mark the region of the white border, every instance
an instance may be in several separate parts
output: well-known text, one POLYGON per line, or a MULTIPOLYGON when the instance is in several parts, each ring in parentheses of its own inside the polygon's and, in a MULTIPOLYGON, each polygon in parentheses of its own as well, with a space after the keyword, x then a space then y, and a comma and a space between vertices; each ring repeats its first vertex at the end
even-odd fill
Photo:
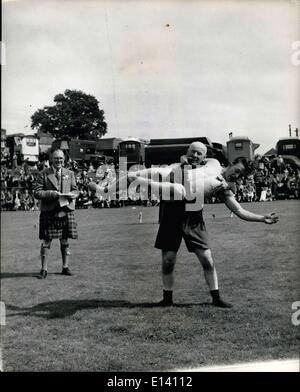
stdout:
POLYGON ((256 362, 231 365, 228 366, 224 365, 209 367, 190 368, 182 369, 176 369, 172 371, 179 372, 300 372, 300 363, 299 359, 289 359, 287 360, 280 360, 261 362, 256 362))

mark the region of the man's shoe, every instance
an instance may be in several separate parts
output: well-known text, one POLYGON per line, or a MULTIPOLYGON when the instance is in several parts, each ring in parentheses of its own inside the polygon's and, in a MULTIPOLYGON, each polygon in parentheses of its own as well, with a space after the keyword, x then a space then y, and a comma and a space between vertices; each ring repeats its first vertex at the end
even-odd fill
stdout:
POLYGON ((69 268, 67 267, 66 267, 62 269, 62 273, 60 274, 70 276, 74 275, 71 273, 69 268))
POLYGON ((171 300, 162 299, 161 301, 156 304, 156 306, 161 307, 168 307, 173 306, 173 302, 172 300, 170 301, 171 300))
POLYGON ((45 279, 47 276, 47 270, 41 269, 40 273, 40 277, 43 279, 45 279))
POLYGON ((226 302, 221 299, 215 299, 217 300, 213 300, 212 304, 217 307, 226 308, 231 308, 234 306, 231 304, 226 302))

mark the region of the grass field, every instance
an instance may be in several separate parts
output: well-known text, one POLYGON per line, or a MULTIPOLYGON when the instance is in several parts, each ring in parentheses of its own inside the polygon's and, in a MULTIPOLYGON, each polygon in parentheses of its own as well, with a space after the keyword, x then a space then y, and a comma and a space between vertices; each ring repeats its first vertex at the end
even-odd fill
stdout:
POLYGON ((44 280, 38 278, 39 268, 38 212, 2 212, 1 217, 1 299, 6 304, 6 326, 1 327, 3 371, 165 371, 212 365, 298 357, 300 340, 295 326, 291 324, 292 302, 299 300, 299 201, 292 200, 269 203, 254 203, 243 205, 253 212, 277 211, 281 221, 273 226, 257 223, 248 223, 229 216, 229 211, 222 205, 205 205, 205 218, 218 271, 220 288, 224 298, 235 305, 231 310, 212 307, 201 268, 194 255, 187 253, 184 243, 180 250, 176 268, 175 307, 159 308, 151 306, 161 299, 160 252, 153 247, 157 230, 158 207, 142 208, 143 224, 138 223, 139 208, 77 210, 76 214, 80 238, 71 242, 72 257, 70 266, 75 275, 71 277, 59 275, 61 266, 58 242, 53 241, 49 263, 49 276, 44 280))

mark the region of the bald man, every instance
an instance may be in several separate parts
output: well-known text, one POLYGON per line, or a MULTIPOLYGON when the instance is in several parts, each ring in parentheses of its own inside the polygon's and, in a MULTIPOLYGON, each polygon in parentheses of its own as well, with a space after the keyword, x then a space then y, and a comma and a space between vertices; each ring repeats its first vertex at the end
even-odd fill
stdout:
MULTIPOLYGON (((187 186, 179 183, 174 193, 176 199, 176 191, 180 192, 180 188, 183 193, 183 198, 179 200, 161 202, 160 224, 155 243, 156 248, 161 249, 162 255, 162 269, 163 299, 157 304, 160 306, 173 306, 174 271, 177 255, 182 239, 184 239, 189 252, 193 252, 200 262, 204 272, 205 280, 209 288, 213 305, 225 308, 231 307, 230 304, 222 300, 219 293, 217 273, 211 252, 205 225, 203 218, 203 203, 197 209, 187 208, 193 206, 185 199, 187 190, 187 186)), ((172 166, 171 182, 177 183, 176 179, 184 177, 183 171, 188 167, 187 173, 192 170, 204 169, 207 163, 206 159, 207 149, 205 145, 199 142, 194 142, 189 147, 186 155, 182 157, 180 163, 172 166)), ((219 190, 223 186, 227 187, 227 184, 221 182, 214 188, 219 190)), ((208 182, 201 181, 204 187, 208 182)), ((204 197, 204 188, 201 189, 202 195, 204 197)))
MULTIPOLYGON (((163 299, 157 305, 162 306, 173 306, 174 270, 178 251, 183 237, 189 252, 195 253, 203 268, 205 280, 209 288, 213 305, 224 308, 229 308, 233 306, 222 300, 219 291, 217 274, 203 218, 203 207, 204 197, 215 192, 222 198, 228 208, 240 218, 247 221, 260 222, 271 224, 278 222, 277 214, 257 215, 243 209, 234 197, 235 181, 242 175, 246 174, 249 170, 246 159, 239 160, 226 168, 222 168, 219 162, 214 159, 206 159, 207 147, 198 141, 190 145, 186 155, 181 158, 181 162, 164 168, 147 169, 134 173, 129 174, 130 181, 135 180, 140 184, 151 185, 152 189, 159 190, 162 194, 161 204, 160 225, 155 243, 155 247, 162 250, 162 267, 163 299), (158 173, 160 178, 152 180, 158 173), (197 195, 201 202, 197 204, 197 195)), ((108 187, 105 191, 111 191, 108 187)), ((100 190, 105 192, 104 187, 100 190)))
MULTIPOLYGON (((155 247, 162 250, 162 266, 163 300, 157 304, 160 306, 171 306, 173 302, 174 269, 176 261, 177 252, 180 246, 183 237, 184 238, 189 252, 194 252, 199 260, 203 268, 205 279, 209 287, 213 300, 214 306, 231 307, 219 297, 217 274, 215 266, 212 258, 202 214, 202 205, 195 211, 191 211, 188 215, 186 212, 186 184, 182 185, 183 177, 183 172, 186 167, 192 170, 207 163, 206 160, 207 148, 202 142, 194 142, 189 147, 186 155, 182 156, 180 163, 171 165, 163 168, 154 168, 142 170, 134 173, 129 173, 127 177, 123 177, 119 179, 118 183, 104 188, 94 183, 90 184, 90 189, 97 191, 103 195, 118 190, 127 186, 127 181, 136 181, 140 184, 145 185, 150 184, 153 190, 157 190, 161 192, 164 197, 161 198, 160 211, 160 225, 155 243, 155 247)), ((223 187, 228 187, 224 180, 216 180, 214 189, 219 189, 223 187)))
MULTIPOLYGON (((196 181, 191 181, 192 193, 196 192, 195 200, 188 201, 184 199, 187 193, 186 189, 182 191, 184 195, 182 200, 177 201, 163 202, 159 229, 154 247, 162 250, 162 265, 163 299, 157 305, 162 306, 173 306, 174 270, 178 251, 183 237, 186 244, 188 251, 195 254, 203 267, 205 280, 208 286, 212 299, 212 305, 223 308, 229 308, 233 306, 226 302, 220 297, 217 274, 203 218, 203 206, 202 202, 205 196, 213 193, 217 194, 229 209, 233 213, 241 219, 251 222, 260 222, 268 224, 273 224, 277 222, 278 218, 275 213, 263 215, 254 214, 242 208, 234 196, 236 180, 250 171, 247 161, 243 158, 237 160, 226 168, 222 168, 219 162, 214 159, 205 160, 199 149, 197 154, 193 149, 188 151, 186 157, 181 161, 201 165, 191 170, 200 183, 200 189, 196 189, 196 181), (200 205, 196 203, 200 191, 200 205)), ((182 163, 172 170, 184 170, 182 163)))

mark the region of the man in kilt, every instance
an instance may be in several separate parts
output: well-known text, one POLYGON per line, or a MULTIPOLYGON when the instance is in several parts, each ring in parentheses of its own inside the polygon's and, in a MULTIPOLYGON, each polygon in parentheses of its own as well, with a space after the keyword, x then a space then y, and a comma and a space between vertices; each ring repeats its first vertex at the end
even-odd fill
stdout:
POLYGON ((52 240, 56 238, 60 240, 60 245, 62 260, 62 275, 72 276, 68 265, 70 252, 68 238, 77 239, 77 224, 74 217, 75 201, 79 194, 76 184, 74 173, 64 167, 64 154, 62 150, 58 149, 52 153, 52 166, 41 171, 37 177, 34 189, 34 194, 35 198, 41 200, 41 210, 39 224, 39 237, 42 241, 40 254, 41 258, 41 269, 40 274, 42 279, 47 277, 47 260, 52 240))

